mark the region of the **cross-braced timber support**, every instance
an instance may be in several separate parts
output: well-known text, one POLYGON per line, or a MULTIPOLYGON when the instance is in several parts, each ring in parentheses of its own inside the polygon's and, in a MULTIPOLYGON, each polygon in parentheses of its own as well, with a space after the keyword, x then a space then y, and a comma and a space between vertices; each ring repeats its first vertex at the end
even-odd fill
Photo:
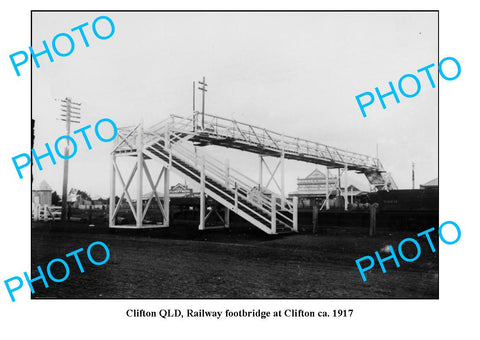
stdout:
POLYGON ((168 227, 170 223, 169 219, 170 203, 169 191, 170 183, 170 171, 169 166, 162 167, 159 174, 154 181, 147 163, 143 148, 144 148, 144 141, 143 124, 141 123, 127 133, 120 131, 114 148, 111 154, 111 172, 109 216, 109 227, 114 228, 155 228, 168 227), (129 173, 127 180, 124 179, 117 160, 118 156, 128 156, 135 157, 135 162, 129 173), (156 203, 162 215, 162 222, 154 224, 152 223, 146 223, 146 215, 152 205, 152 201, 156 203), (126 210, 132 213, 136 224, 117 224, 118 217, 120 212, 125 212, 125 209, 121 210, 126 200, 127 205, 126 210), (151 192, 148 198, 144 197, 143 192, 144 175, 150 186, 151 192), (137 185, 135 199, 132 199, 129 189, 136 175, 137 185), (117 203, 116 199, 116 183, 117 177, 120 181, 121 187, 121 194, 117 203), (163 178, 164 190, 163 203, 159 196, 159 185, 163 178), (118 151, 121 145, 128 145, 130 152, 123 152, 118 151), (132 140, 136 142, 134 146, 132 140))
MULTIPOLYGON (((335 187, 338 193, 343 196, 345 204, 343 209, 348 210, 349 199, 348 190, 348 166, 346 163, 341 170, 341 172, 339 168, 339 174, 335 183, 335 187), (344 186, 343 191, 341 187, 341 182, 342 175, 344 178, 344 186)), ((326 167, 325 190, 325 199, 321 206, 320 206, 319 210, 324 210, 322 209, 329 210, 330 208, 329 197, 332 191, 330 189, 330 167, 326 167)), ((351 202, 353 205, 353 195, 351 192, 351 202)))
POLYGON ((262 155, 259 155, 259 189, 269 189, 271 184, 279 191, 280 195, 281 203, 281 207, 285 207, 285 201, 286 197, 285 190, 285 162, 284 151, 282 150, 281 155, 271 168, 266 160, 266 156, 262 155), (267 176, 264 180, 264 168, 267 176), (279 172, 280 179, 278 180, 278 174, 279 172))
POLYGON ((396 188, 395 183, 389 177, 378 159, 328 146, 320 143, 284 135, 259 127, 203 113, 201 126, 198 122, 199 116, 197 112, 192 116, 182 117, 173 115, 144 131, 142 126, 119 129, 117 145, 112 154, 112 182, 109 224, 115 226, 116 218, 122 203, 134 213, 136 228, 144 226, 146 213, 151 204, 156 202, 164 215, 164 226, 169 225, 168 217, 169 199, 166 190, 163 203, 157 193, 157 187, 163 175, 166 182, 165 189, 169 187, 168 179, 170 171, 199 185, 201 193, 200 198, 201 203, 199 229, 207 229, 206 219, 218 216, 226 228, 229 224, 230 210, 266 233, 273 234, 298 231, 297 199, 285 198, 285 159, 300 161, 327 166, 327 175, 324 207, 330 208, 328 199, 331 193, 329 169, 337 169, 343 173, 333 180, 337 182, 335 191, 344 197, 345 209, 348 210, 348 178, 342 179, 344 186, 340 185, 341 177, 351 171, 364 174, 375 189, 396 188), (253 180, 238 171, 199 151, 204 146, 209 145, 238 149, 260 155, 259 181, 253 180), (125 182, 116 160, 118 156, 134 156, 136 161, 128 178, 125 182), (158 178, 154 183, 146 161, 152 159, 164 167, 158 178), (153 191, 145 205, 141 202, 143 193, 141 183, 146 177, 153 191), (128 191, 135 175, 137 175, 137 198, 135 205, 128 191), (122 184, 122 190, 120 204, 115 201, 115 184, 122 184), (212 200, 226 208, 223 220, 221 211, 211 205, 212 200), (276 163, 266 161, 266 157, 277 158, 276 163), (118 177, 121 183, 116 183, 118 177))
MULTIPOLYGON (((199 225, 198 229, 200 230, 221 229, 230 227, 230 209, 224 206, 224 216, 222 217, 219 211, 221 206, 217 204, 207 204, 205 189, 205 158, 203 155, 200 159, 201 164, 200 165, 200 212, 199 225), (208 223, 208 219, 216 216, 220 220, 222 224, 210 225, 208 223)), ((225 167, 225 186, 228 187, 229 183, 229 166, 227 161, 225 167)))

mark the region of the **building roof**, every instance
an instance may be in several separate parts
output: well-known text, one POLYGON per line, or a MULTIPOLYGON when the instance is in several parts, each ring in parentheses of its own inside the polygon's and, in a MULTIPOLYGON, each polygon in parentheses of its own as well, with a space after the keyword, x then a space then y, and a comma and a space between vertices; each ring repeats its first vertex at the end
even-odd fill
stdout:
POLYGON ((48 183, 44 180, 38 185, 34 185, 32 189, 34 191, 52 191, 52 189, 48 183))
POLYGON ((438 187, 438 178, 436 178, 428 182, 421 185, 419 186, 422 187, 438 187))
MULTIPOLYGON (((181 194, 193 194, 193 189, 189 188, 186 184, 178 183, 175 185, 170 187, 169 191, 170 195, 181 194)), ((147 192, 149 193, 144 193, 142 196, 142 200, 148 200, 152 194, 154 192, 152 191, 147 192)), ((157 191, 157 195, 159 198, 163 198, 165 193, 157 191)), ((132 197, 132 200, 134 201, 137 199, 132 197)), ((153 199, 155 199, 155 196, 153 196, 153 199)))
MULTIPOLYGON (((303 179, 325 179, 326 177, 324 173, 322 172, 317 168, 315 168, 311 173, 304 178, 300 178, 303 179)), ((329 179, 337 178, 331 173, 330 172, 329 179)))
MULTIPOLYGON (((289 196, 310 197, 325 197, 325 191, 323 190, 300 190, 289 193, 289 196)), ((360 196, 368 194, 368 192, 359 189, 353 185, 351 185, 347 187, 348 195, 356 196, 360 196)), ((345 189, 346 188, 342 187, 339 192, 337 188, 336 188, 330 191, 330 195, 338 195, 342 196, 344 193, 345 189)))
POLYGON ((354 185, 350 185, 347 187, 347 191, 349 192, 351 191, 355 192, 359 192, 362 190, 360 190, 356 187, 354 185))
MULTIPOLYGON (((153 192, 154 191, 149 191, 149 192, 142 195, 142 200, 148 200, 151 196, 153 192)), ((159 198, 163 198, 163 193, 156 191, 157 195, 159 198)), ((137 199, 132 197, 132 200, 134 201, 137 199)), ((153 195, 153 200, 155 200, 155 195, 153 195)))
POLYGON ((309 174, 309 175, 305 177, 308 178, 319 178, 324 179, 325 177, 325 176, 320 170, 316 168, 316 169, 309 174))
POLYGON ((187 186, 187 184, 178 183, 175 185, 170 187, 169 191, 172 192, 180 192, 193 190, 187 186))

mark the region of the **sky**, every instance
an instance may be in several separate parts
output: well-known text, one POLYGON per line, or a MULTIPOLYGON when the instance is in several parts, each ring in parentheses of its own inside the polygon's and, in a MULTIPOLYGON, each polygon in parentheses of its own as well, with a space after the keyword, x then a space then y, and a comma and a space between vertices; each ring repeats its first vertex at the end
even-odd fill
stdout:
MULTIPOLYGON (((45 55, 39 57, 40 68, 33 67, 32 78, 33 117, 36 121, 35 146, 38 154, 45 150, 44 143, 54 144, 56 139, 65 134, 65 123, 58 120, 61 111, 58 100, 68 96, 81 104, 81 123, 73 125, 73 129, 94 124, 103 117, 111 118, 119 127, 138 124, 142 120, 147 127, 173 114, 185 116, 192 114, 192 83, 205 76, 208 84, 205 112, 267 128, 274 131, 315 141, 354 152, 375 156, 378 144, 379 157, 385 169, 391 173, 399 188, 411 189, 411 165, 415 161, 416 186, 438 177, 438 86, 433 89, 417 70, 438 60, 437 12, 394 12, 224 13, 98 12, 35 12, 33 16, 33 49, 41 51, 43 39, 50 45, 54 36, 86 22, 85 34, 91 46, 85 47, 78 33, 71 33, 76 45, 72 54, 67 57, 55 56, 52 64, 45 55), (387 110, 377 102, 366 108, 367 118, 363 118, 354 96, 378 88, 387 93, 389 80, 395 84, 406 73, 418 74, 422 85, 420 93, 413 98, 400 97, 400 103, 396 103, 392 96, 386 98, 387 110), (95 37, 91 29, 92 21, 100 15, 108 15, 115 23, 115 33, 110 39, 102 40, 95 37)), ((69 186, 86 191, 92 195, 108 196, 112 143, 103 143, 90 131, 91 151, 80 141, 78 153, 70 161, 69 186)), ((258 155, 216 147, 207 147, 207 152, 222 160, 228 158, 231 166, 254 179, 258 178, 258 155)), ((34 184, 46 180, 54 190, 61 193, 63 166, 59 158, 54 166, 46 159, 41 172, 33 165, 34 184)), ((296 178, 304 177, 316 168, 314 164, 286 161, 286 192, 296 191, 296 178)), ((350 173, 348 182, 364 190, 368 190, 368 183, 363 175, 350 173)), ((110 32, 104 21, 99 21, 98 30, 102 35, 110 32)), ((123 160, 124 178, 130 169, 131 160, 123 160)), ((57 46, 62 52, 69 49, 60 38, 57 46)), ((152 173, 160 172, 160 163, 151 163, 152 173)), ((180 177, 172 176, 171 185, 184 180, 180 177)), ((438 85, 436 65, 432 70, 434 81, 438 85)), ((405 82, 405 88, 412 93, 411 83, 405 82)), ((144 191, 150 191, 145 182, 144 191)), ((136 192, 134 183, 130 192, 136 192)))

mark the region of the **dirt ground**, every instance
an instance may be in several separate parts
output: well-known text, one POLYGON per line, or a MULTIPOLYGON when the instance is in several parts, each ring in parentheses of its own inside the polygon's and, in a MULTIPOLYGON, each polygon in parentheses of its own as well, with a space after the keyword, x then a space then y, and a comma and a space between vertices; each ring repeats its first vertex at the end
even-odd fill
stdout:
MULTIPOLYGON (((55 258, 65 259, 71 270, 69 278, 60 284, 49 281, 50 288, 44 288, 42 282, 38 281, 33 284, 36 291, 32 298, 196 298, 311 298, 322 299, 339 298, 343 299, 360 298, 438 298, 439 290, 438 267, 438 252, 432 253, 425 238, 418 239, 413 232, 397 232, 379 231, 379 235, 371 237, 333 227, 319 234, 297 234, 279 237, 270 237, 254 230, 234 227, 230 230, 198 232, 193 226, 185 227, 189 232, 176 234, 169 231, 148 231, 110 230, 104 227, 89 227, 81 224, 51 225, 44 223, 33 224, 32 232, 32 278, 37 275, 36 267, 40 265, 45 273, 48 262, 55 258), (367 273, 367 282, 363 281, 355 263, 356 259, 368 255, 375 257, 374 252, 389 244, 396 246, 405 237, 417 238, 422 248, 421 256, 416 262, 407 263, 400 259, 400 268, 396 268, 393 261, 386 262, 387 273, 383 274, 378 264, 367 273), (87 246, 94 241, 101 241, 108 245, 111 255, 109 261, 101 266, 93 266, 86 257, 87 246), (64 258, 66 254, 79 248, 85 249, 79 256, 86 272, 80 273, 73 257, 64 258)), ((58 263, 51 267, 55 277, 61 278, 65 273, 63 267, 58 263)), ((92 256, 100 261, 106 256, 101 247, 95 247, 92 256)), ((415 246, 403 248, 406 257, 414 257, 415 246)), ((438 235, 434 234, 434 244, 438 245, 438 235)))

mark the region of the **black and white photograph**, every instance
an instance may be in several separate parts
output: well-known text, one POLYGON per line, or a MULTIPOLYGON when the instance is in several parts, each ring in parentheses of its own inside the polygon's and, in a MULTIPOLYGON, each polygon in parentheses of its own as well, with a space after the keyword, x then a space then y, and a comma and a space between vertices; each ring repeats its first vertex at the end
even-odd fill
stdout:
POLYGON ((479 236, 476 194, 480 189, 474 173, 480 164, 477 154, 478 119, 476 114, 480 51, 477 44, 478 14, 473 3, 424 0, 396 2, 374 0, 333 2, 304 0, 293 2, 191 0, 118 2, 85 0, 79 4, 50 0, 0 4, 2 43, 0 63, 3 120, 0 138, 2 232, 0 239, 0 338, 98 339, 201 339, 218 340, 327 338, 338 339, 475 338, 478 273, 475 252, 479 236))
MULTIPOLYGON (((32 204, 32 273, 38 265, 100 239, 112 253, 107 265, 100 267, 87 261, 85 271, 71 269, 69 281, 36 288, 32 298, 226 298, 241 299, 439 298, 438 251, 426 253, 427 237, 391 250, 389 245, 438 225, 438 87, 429 87, 426 75, 417 98, 401 97, 400 89, 389 95, 389 83, 438 59, 438 12, 32 12, 34 42, 55 33, 58 27, 73 27, 71 36, 77 38, 73 53, 48 65, 48 55, 37 57, 44 72, 32 75, 34 147, 39 157, 47 152, 44 142, 50 141, 53 152, 38 161, 43 168, 33 165, 32 204), (387 109, 364 107, 368 115, 364 118, 354 96, 373 89, 371 79, 376 79, 387 109), (420 258, 412 262, 419 244, 425 249, 420 258), (78 26, 82 25, 85 41, 80 36, 78 26), (376 260, 375 250, 384 261, 376 260)), ((70 40, 60 36, 54 43, 61 54, 72 50, 70 40)), ((52 277, 62 278, 66 267, 52 264, 52 277)), ((404 93, 415 93, 415 81, 402 81, 404 93)), ((95 247, 98 259, 106 257, 103 247, 95 247)), ((71 255, 67 262, 71 268, 76 262, 71 255)))

